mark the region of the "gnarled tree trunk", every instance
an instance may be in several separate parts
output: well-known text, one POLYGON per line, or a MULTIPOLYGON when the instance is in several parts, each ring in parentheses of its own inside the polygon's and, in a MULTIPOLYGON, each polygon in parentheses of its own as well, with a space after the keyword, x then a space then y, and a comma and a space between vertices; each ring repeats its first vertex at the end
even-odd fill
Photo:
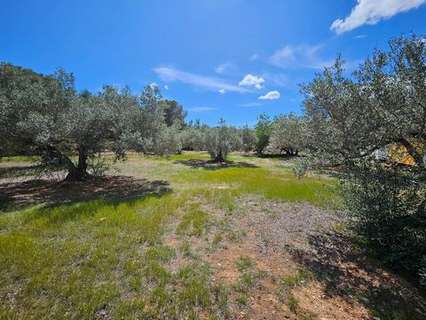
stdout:
POLYGON ((88 172, 87 171, 88 164, 87 163, 88 156, 86 151, 84 147, 80 147, 78 150, 78 162, 76 167, 74 164, 70 159, 68 169, 68 174, 66 178, 67 181, 80 181, 88 179, 90 176, 88 172))
POLYGON ((220 151, 216 156, 214 160, 213 161, 217 163, 221 163, 226 161, 225 160, 222 152, 220 151))

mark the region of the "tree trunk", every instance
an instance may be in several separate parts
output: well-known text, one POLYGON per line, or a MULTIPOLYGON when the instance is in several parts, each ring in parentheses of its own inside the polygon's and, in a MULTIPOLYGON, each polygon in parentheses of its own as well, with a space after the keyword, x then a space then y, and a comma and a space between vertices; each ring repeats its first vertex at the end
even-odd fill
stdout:
POLYGON ((222 152, 219 152, 216 156, 214 160, 214 162, 219 163, 225 162, 224 158, 222 154, 222 152))
POLYGON ((90 176, 88 172, 87 171, 87 160, 88 158, 86 150, 82 147, 80 147, 78 151, 79 152, 78 163, 76 167, 71 161, 71 165, 68 168, 69 171, 67 176, 65 180, 70 181, 82 181, 88 179, 90 176))

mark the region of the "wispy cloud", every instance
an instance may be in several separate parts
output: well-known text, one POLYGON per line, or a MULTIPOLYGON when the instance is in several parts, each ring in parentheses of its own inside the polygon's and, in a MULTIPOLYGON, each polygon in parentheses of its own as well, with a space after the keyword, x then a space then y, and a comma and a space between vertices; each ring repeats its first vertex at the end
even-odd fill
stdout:
POLYGON ((227 62, 219 65, 215 68, 215 72, 218 74, 223 74, 230 70, 232 67, 233 69, 233 64, 229 62, 227 62))
POLYGON ((343 19, 338 19, 333 22, 330 29, 338 34, 340 34, 357 28, 363 25, 373 25, 382 20, 389 18, 402 12, 417 8, 426 2, 426 0, 358 0, 356 5, 352 10, 349 16, 343 19))
POLYGON ((270 91, 264 95, 263 95, 257 98, 260 100, 275 100, 280 99, 280 92, 279 92, 275 90, 274 91, 270 91))
POLYGON ((307 68, 320 69, 326 66, 330 66, 333 62, 333 60, 325 59, 321 57, 320 52, 322 48, 322 45, 314 45, 316 46, 302 44, 297 46, 288 45, 281 48, 274 52, 272 56, 269 59, 269 61, 272 65, 283 68, 301 68, 299 67, 307 68))
POLYGON ((217 110, 217 108, 209 107, 196 107, 187 109, 189 112, 199 113, 204 112, 208 112, 217 110))
POLYGON ((284 87, 288 86, 290 81, 289 80, 288 76, 286 74, 278 73, 265 73, 261 75, 267 82, 272 84, 276 86, 284 87))
POLYGON ((244 87, 253 87, 257 89, 261 89, 262 88, 265 81, 262 77, 250 74, 246 74, 243 79, 239 82, 239 86, 244 87))
POLYGON ((199 87, 214 91, 224 90, 228 92, 239 92, 241 93, 250 91, 245 88, 229 83, 223 79, 195 74, 188 72, 182 71, 178 69, 171 67, 158 67, 154 68, 154 72, 165 82, 171 82, 176 81, 199 87))
POLYGON ((358 35, 354 36, 354 39, 363 39, 367 37, 367 35, 363 34, 358 35))

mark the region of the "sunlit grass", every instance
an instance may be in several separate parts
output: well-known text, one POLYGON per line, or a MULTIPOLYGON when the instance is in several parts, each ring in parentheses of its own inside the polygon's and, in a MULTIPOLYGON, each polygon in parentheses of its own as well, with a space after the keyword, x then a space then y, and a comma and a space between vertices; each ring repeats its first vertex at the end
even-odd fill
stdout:
MULTIPOLYGON (((45 318, 54 319, 72 318, 79 319, 92 319, 97 312, 104 311, 114 315, 134 314, 138 316, 158 318, 162 315, 172 318, 181 317, 193 317, 199 308, 207 309, 213 314, 224 311, 214 304, 216 287, 209 284, 210 272, 207 264, 181 268, 175 272, 168 271, 167 265, 175 255, 175 249, 161 244, 161 239, 169 218, 177 218, 178 212, 186 206, 185 198, 170 194, 161 198, 151 197, 142 200, 117 204, 99 201, 52 207, 41 207, 2 216, 0 220, 0 263, 2 270, 0 277, 0 296, 4 297, 13 291, 13 302, 3 301, 0 305, 0 319, 9 317, 35 319, 45 318), (14 309, 14 304, 19 306, 18 310, 14 309)), ((204 222, 187 214, 183 218, 184 225, 190 219, 193 232, 199 233, 204 222)))
POLYGON ((332 179, 317 177, 306 177, 298 180, 289 170, 284 169, 279 173, 263 168, 224 168, 217 170, 202 170, 183 171, 178 174, 175 179, 179 182, 194 183, 199 187, 202 185, 211 189, 215 189, 224 194, 230 194, 232 197, 247 194, 253 194, 270 199, 297 202, 308 202, 318 206, 327 207, 337 205, 336 189, 338 185, 336 181, 332 179))
POLYGON ((6 157, 0 157, 0 163, 3 162, 37 162, 41 159, 40 158, 39 156, 10 156, 6 157))

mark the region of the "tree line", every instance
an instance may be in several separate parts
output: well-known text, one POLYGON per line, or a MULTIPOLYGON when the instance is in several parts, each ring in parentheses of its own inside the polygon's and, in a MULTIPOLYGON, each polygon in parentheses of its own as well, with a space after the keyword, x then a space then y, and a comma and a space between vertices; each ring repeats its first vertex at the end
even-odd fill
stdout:
POLYGON ((139 94, 135 95, 127 88, 119 89, 106 85, 97 93, 75 91, 73 74, 60 70, 52 75, 42 75, 31 70, 4 63, 0 65, 0 154, 23 153, 38 154, 46 166, 60 166, 68 171, 67 180, 80 180, 88 178, 88 161, 106 151, 112 152, 117 159, 124 158, 128 150, 157 154, 169 154, 187 150, 207 150, 213 161, 224 162, 229 153, 236 150, 248 152, 255 151, 259 156, 270 153, 291 156, 303 155, 311 168, 337 168, 347 209, 351 216, 356 234, 364 240, 371 252, 391 267, 407 273, 426 283, 426 185, 425 162, 426 130, 426 39, 413 35, 390 40, 388 50, 377 50, 352 73, 345 72, 343 60, 339 57, 333 66, 326 68, 301 88, 304 98, 302 115, 289 114, 271 118, 264 114, 260 116, 254 128, 229 126, 222 119, 217 126, 205 126, 199 122, 185 122, 185 112, 179 103, 162 98, 157 86, 149 85, 139 94), (374 152, 385 149, 392 145, 402 146, 413 160, 413 165, 407 166, 390 159, 384 162, 374 156, 374 152))

